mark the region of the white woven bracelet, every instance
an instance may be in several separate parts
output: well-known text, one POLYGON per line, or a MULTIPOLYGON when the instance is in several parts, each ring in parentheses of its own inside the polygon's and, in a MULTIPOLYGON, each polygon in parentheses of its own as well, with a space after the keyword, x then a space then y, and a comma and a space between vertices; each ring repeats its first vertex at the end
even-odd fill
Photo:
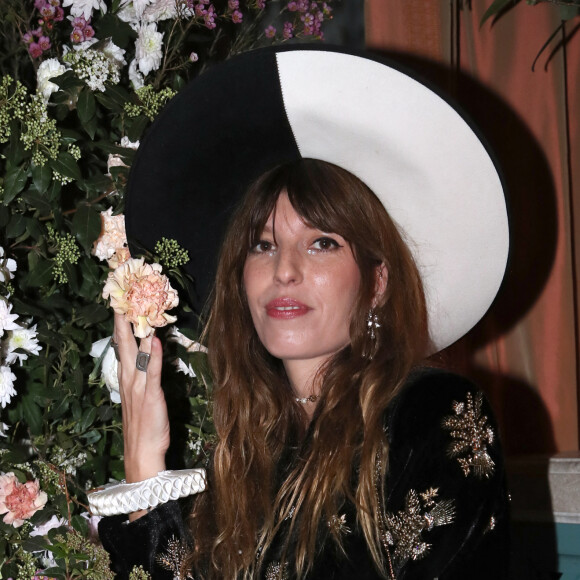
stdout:
POLYGON ((205 469, 189 469, 176 471, 162 471, 157 476, 138 482, 109 484, 88 494, 88 499, 91 511, 94 515, 105 516, 130 513, 155 507, 166 502, 202 492, 206 488, 205 469))

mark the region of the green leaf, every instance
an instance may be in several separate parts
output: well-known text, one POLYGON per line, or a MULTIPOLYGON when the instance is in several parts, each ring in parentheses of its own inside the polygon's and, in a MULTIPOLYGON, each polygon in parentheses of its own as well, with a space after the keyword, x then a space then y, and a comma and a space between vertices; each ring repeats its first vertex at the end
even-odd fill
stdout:
POLYGON ((51 261, 45 259, 41 259, 25 280, 26 284, 30 287, 41 287, 46 285, 52 281, 53 277, 52 271, 53 265, 51 261))
POLYGON ((55 83, 62 90, 66 90, 73 89, 85 86, 84 82, 76 77, 73 72, 69 70, 64 73, 60 76, 51 78, 51 82, 55 83))
POLYGON ((121 48, 127 48, 132 39, 136 39, 136 34, 130 26, 125 22, 118 18, 114 11, 112 11, 99 18, 99 36, 102 38, 110 37, 114 43, 121 48))
POLYGON ((16 238, 20 236, 25 232, 26 226, 26 221, 23 215, 14 213, 6 228, 5 234, 7 238, 12 239, 16 238))
POLYGON ((141 115, 133 119, 131 124, 128 128, 127 133, 128 138, 133 142, 139 140, 141 137, 143 132, 149 123, 149 119, 143 115, 141 115))
POLYGON ((4 187, 3 204, 8 205, 26 186, 28 169, 21 165, 13 167, 9 167, 4 178, 4 187))
POLYGON ((98 117, 95 115, 88 121, 84 124, 83 123, 83 128, 92 140, 94 139, 99 123, 98 117))
POLYGON ((74 179, 75 181, 81 179, 81 173, 77 163, 70 153, 65 152, 61 152, 56 160, 50 160, 50 167, 62 175, 74 179))
POLYGON ((90 304, 80 309, 79 313, 79 317, 82 322, 86 324, 93 324, 107 320, 110 316, 110 311, 105 306, 101 304, 96 303, 94 304, 90 304))
POLYGON ((84 432, 88 430, 92 426, 95 421, 97 417, 97 412, 95 407, 91 407, 86 410, 82 417, 80 424, 80 432, 84 432))
POLYGON ((90 253, 93 243, 99 236, 101 231, 102 223, 100 215, 93 207, 85 204, 78 207, 72 222, 72 229, 77 239, 86 252, 90 253))
POLYGON ((561 20, 566 21, 570 20, 580 15, 580 5, 559 5, 560 16, 561 20))
POLYGON ((11 216, 10 212, 6 206, 2 205, 0 205, 0 228, 5 228, 9 222, 11 216))
MULTIPOLYGON (((47 215, 51 214, 52 206, 46 198, 47 197, 40 194, 33 189, 30 189, 22 195, 23 200, 26 202, 29 207, 39 210, 42 215, 47 215)), ((32 220, 38 225, 40 225, 36 220, 32 220)))
POLYGON ((25 551, 31 552, 35 552, 44 551, 48 549, 50 544, 44 537, 40 536, 35 536, 27 539, 22 542, 22 546, 25 551))
POLYGON ((22 399, 20 405, 22 412, 23 418, 28 425, 28 427, 33 435, 38 435, 42 433, 43 419, 43 414, 38 406, 30 395, 25 395, 22 399))
POLYGON ((52 177, 52 171, 50 167, 46 164, 42 166, 32 165, 32 179, 35 187, 37 191, 41 194, 45 192, 50 184, 52 177))
POLYGON ((490 6, 486 10, 480 22, 481 27, 490 17, 498 15, 511 4, 515 5, 519 0, 494 0, 490 6))
POLYGON ((77 103, 77 112, 80 120, 82 124, 87 123, 95 115, 96 109, 96 104, 95 99, 91 90, 87 87, 80 92, 77 103))
POLYGON ((84 536, 87 536, 89 531, 87 519, 79 515, 74 515, 76 516, 72 516, 71 521, 73 528, 84 536))

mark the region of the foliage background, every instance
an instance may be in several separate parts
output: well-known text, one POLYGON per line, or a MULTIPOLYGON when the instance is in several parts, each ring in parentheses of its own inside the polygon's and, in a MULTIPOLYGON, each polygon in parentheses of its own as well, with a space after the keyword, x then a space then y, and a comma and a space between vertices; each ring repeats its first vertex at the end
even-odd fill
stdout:
MULTIPOLYGON (((0 578, 109 578, 108 561, 95 536, 95 519, 88 514, 86 490, 123 477, 120 405, 112 403, 100 367, 101 360, 89 355, 93 343, 112 334, 112 315, 100 295, 109 268, 91 253, 102 226, 100 213, 111 207, 116 215, 123 211, 124 188, 135 149, 120 145, 138 141, 166 101, 206 67, 233 54, 262 44, 322 36, 321 26, 332 16, 330 2, 259 0, 105 0, 1 0, 0 7, 0 244, 5 252, 0 259, 0 300, 32 337, 26 350, 9 344, 10 331, 0 324, 0 365, 7 371, 0 382, 0 473, 14 473, 20 482, 38 480, 49 501, 19 528, 0 520, 0 578), (92 46, 75 43, 71 35, 82 23, 78 14, 84 13, 86 39, 93 35, 92 46), (121 18, 121 10, 142 9, 142 18, 127 22, 121 18), (100 89, 94 84, 97 65, 105 79, 100 89), (47 61, 59 74, 47 80, 47 61), (30 348, 37 339, 40 351, 30 348), (150 21, 144 18, 148 6, 150 21)), ((167 363, 180 359, 195 370, 196 377, 177 372, 175 364, 166 364, 164 382, 174 429, 167 465, 172 468, 201 464, 212 438, 210 384, 202 352, 189 352, 177 342, 165 341, 167 363)))

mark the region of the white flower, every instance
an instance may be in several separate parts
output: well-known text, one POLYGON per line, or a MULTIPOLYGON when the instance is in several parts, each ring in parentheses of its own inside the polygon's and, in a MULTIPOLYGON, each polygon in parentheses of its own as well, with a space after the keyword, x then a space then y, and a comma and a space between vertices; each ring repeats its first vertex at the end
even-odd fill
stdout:
POLYGON ((7 352, 6 361, 7 364, 12 364, 18 360, 22 366, 23 361, 27 359, 29 354, 37 355, 38 355, 42 347, 39 344, 36 331, 36 325, 29 328, 21 328, 14 330, 8 331, 8 338, 5 343, 7 352), (25 350, 28 354, 19 352, 14 352, 17 350, 25 350))
MULTIPOLYGON (((111 401, 114 403, 120 403, 121 401, 119 389, 119 384, 117 372, 118 364, 113 350, 110 345, 103 359, 101 369, 101 377, 104 381, 110 393, 111 401)), ((110 336, 93 343, 91 350, 89 354, 95 358, 99 358, 110 340, 110 336)))
POLYGON ((117 14, 117 17, 121 20, 130 24, 133 29, 137 29, 140 20, 137 15, 135 7, 132 0, 122 0, 120 9, 117 14))
POLYGON ((102 52, 120 69, 127 64, 124 57, 125 53, 125 50, 120 48, 111 41, 111 39, 107 39, 107 42, 103 48, 102 47, 102 52))
POLYGON ((66 71, 66 67, 55 58, 51 58, 41 62, 37 71, 37 89, 43 96, 45 102, 48 102, 51 94, 59 90, 59 86, 49 80, 50 79, 61 75, 66 71))
POLYGON ((121 140, 120 145, 121 147, 126 148, 137 150, 140 144, 140 141, 138 140, 134 142, 130 141, 128 137, 124 136, 121 140))
POLYGON ((144 87, 144 79, 138 68, 138 64, 135 58, 130 64, 128 71, 129 78, 133 86, 134 90, 144 87))
POLYGON ((17 268, 17 264, 15 260, 10 258, 4 258, 4 249, 0 245, 0 283, 4 283, 15 277, 13 273, 17 268))
POLYGON ((167 340, 175 342, 179 344, 185 348, 189 352, 202 352, 206 353, 208 352, 207 348, 200 343, 192 340, 187 337, 179 331, 177 327, 173 325, 167 332, 167 340))
POLYGON ((150 72, 158 69, 161 63, 162 56, 163 34, 157 31, 157 27, 155 23, 149 23, 140 25, 138 31, 139 35, 135 44, 135 55, 139 69, 145 77, 150 72))
POLYGON ((12 305, 6 301, 0 298, 0 337, 5 332, 3 331, 20 329, 22 327, 14 321, 18 318, 18 314, 11 314, 12 305))
POLYGON ((149 22, 157 22, 169 19, 175 19, 177 16, 176 0, 155 0, 146 7, 142 14, 142 20, 149 22))
POLYGON ((4 409, 8 403, 9 404, 12 397, 17 394, 14 388, 14 381, 16 380, 16 376, 12 373, 9 367, 5 366, 0 366, 0 404, 4 409))
POLYGON ((188 376, 189 376, 195 379, 196 375, 191 365, 192 364, 187 364, 180 358, 176 358, 174 362, 175 366, 176 366, 178 371, 183 373, 188 376))
POLYGON ((133 0, 133 7, 134 7, 137 18, 141 19, 142 16, 144 11, 154 0, 133 0))
POLYGON ((8 424, 1 422, 0 423, 0 437, 7 437, 7 431, 8 431, 10 427, 8 424))
POLYGON ((63 526, 67 526, 67 522, 64 518, 60 518, 56 515, 54 515, 46 522, 38 526, 35 526, 29 535, 32 537, 39 536, 46 536, 50 530, 63 526))
POLYGON ((107 8, 105 0, 64 0, 62 4, 63 7, 70 7, 70 12, 73 16, 78 17, 83 16, 87 20, 91 18, 93 10, 99 10, 103 13, 107 13, 107 8))
POLYGON ((89 539, 96 544, 100 543, 99 542, 98 525, 103 516, 90 515, 88 512, 83 512, 80 516, 86 519, 88 523, 89 533, 89 539))

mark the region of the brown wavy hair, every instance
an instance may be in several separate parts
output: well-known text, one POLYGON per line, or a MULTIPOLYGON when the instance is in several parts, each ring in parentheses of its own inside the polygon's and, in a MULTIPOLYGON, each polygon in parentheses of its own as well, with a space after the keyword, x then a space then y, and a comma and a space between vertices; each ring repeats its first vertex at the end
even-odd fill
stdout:
MULTIPOLYGON (((426 350, 428 341, 426 308, 422 283, 410 251, 379 200, 364 183, 342 168, 316 160, 304 160, 271 169, 250 187, 231 224, 222 247, 206 335, 214 381, 213 413, 218 439, 208 472, 209 490, 197 498, 189 522, 195 545, 183 567, 206 579, 255 578, 282 521, 293 510, 288 537, 294 537, 296 548, 285 556, 299 578, 305 576, 313 563, 320 522, 329 521, 347 499, 356 505, 357 518, 378 571, 386 577, 386 563, 379 536, 379 501, 376 492, 376 459, 381 458, 380 482, 386 480, 388 444, 384 435, 384 412, 426 350), (361 283, 350 323, 350 344, 334 355, 319 371, 321 395, 310 425, 301 405, 296 402, 281 361, 271 356, 261 344, 254 329, 243 286, 243 270, 248 250, 257 242, 281 192, 286 192, 294 209, 308 225, 343 236, 350 245, 361 273, 361 283), (375 309, 381 324, 376 341, 368 339, 366 316, 375 298, 377 270, 383 263, 389 275, 386 289, 375 309), (283 465, 289 445, 299 449, 290 465, 283 465)), ((342 549, 340 534, 333 534, 333 540, 342 549)))

